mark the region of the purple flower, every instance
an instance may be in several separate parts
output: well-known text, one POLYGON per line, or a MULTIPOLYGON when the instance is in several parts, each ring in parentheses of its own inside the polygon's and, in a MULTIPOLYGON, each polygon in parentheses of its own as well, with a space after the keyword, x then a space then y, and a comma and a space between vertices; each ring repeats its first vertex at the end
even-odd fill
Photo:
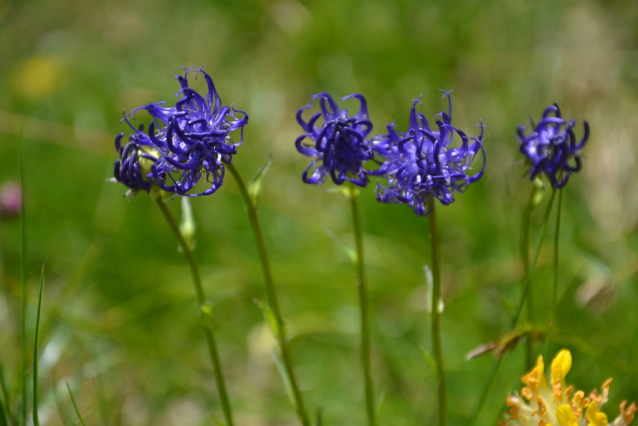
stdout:
POLYGON ((184 196, 194 196, 209 195, 215 192, 223 183, 225 171, 224 163, 230 164, 238 146, 243 142, 243 129, 249 119, 246 113, 223 105, 210 76, 200 69, 185 68, 184 76, 176 76, 181 86, 178 96, 182 96, 173 108, 162 107, 163 102, 149 104, 132 110, 124 119, 135 132, 129 139, 138 150, 148 146, 150 151, 140 157, 150 161, 155 158, 147 169, 135 165, 143 176, 134 178, 135 188, 129 185, 133 180, 123 181, 116 172, 115 178, 133 189, 144 189, 149 191, 154 182, 164 191, 184 196), (204 97, 188 86, 188 74, 192 71, 204 75, 208 88, 208 94, 204 97), (145 134, 143 127, 136 128, 128 121, 137 111, 146 109, 153 118, 145 134), (211 187, 200 193, 192 194, 188 192, 204 177, 211 187), (231 132, 239 130, 239 141, 234 142, 231 132))
POLYGON ((302 128, 306 132, 297 138, 295 144, 297 149, 300 153, 314 159, 302 175, 303 182, 311 184, 320 184, 324 182, 329 174, 335 184, 340 185, 347 180, 359 186, 366 187, 368 171, 364 169, 365 162, 374 158, 370 143, 366 138, 372 130, 373 125, 369 120, 366 100, 362 95, 358 94, 347 96, 341 99, 357 98, 361 104, 359 112, 353 117, 349 117, 346 109, 340 110, 336 103, 330 95, 324 92, 312 97, 312 101, 318 98, 321 111, 316 113, 306 122, 302 117, 303 111, 313 106, 310 104, 298 110, 297 119, 302 128), (318 122, 321 117, 322 124, 318 126, 318 122))
POLYGON ((388 133, 379 137, 375 143, 374 150, 386 160, 377 171, 370 173, 388 178, 387 186, 378 185, 376 189, 378 201, 389 203, 405 203, 411 206, 414 212, 420 216, 427 216, 432 209, 434 198, 438 199, 442 204, 447 205, 454 201, 454 192, 464 192, 468 185, 480 179, 485 169, 485 153, 482 145, 484 125, 480 123, 481 131, 479 137, 469 137, 461 130, 452 125, 452 102, 449 92, 444 92, 449 102, 449 110, 438 114, 442 119, 436 119, 437 130, 432 130, 424 114, 416 112, 416 105, 420 103, 420 99, 415 100, 410 113, 410 125, 405 133, 396 131, 394 123, 387 126, 388 133), (483 155, 483 163, 480 171, 470 177, 467 172, 473 160, 480 150, 483 155), (460 138, 460 146, 451 147, 455 134, 460 138))
MULTIPOLYGON (((129 142, 124 146, 121 145, 121 140, 125 133, 119 133, 115 139, 115 145, 119 158, 114 164, 114 181, 124 183, 129 189, 128 195, 134 195, 137 191, 143 190, 149 193, 155 181, 149 175, 152 164, 159 160, 159 152, 150 144, 144 143, 140 143, 138 134, 129 136, 129 142)), ((143 134, 143 125, 140 125, 138 129, 139 134, 143 134)))
POLYGON ((573 119, 569 123, 562 119, 560 110, 557 104, 546 108, 540 121, 536 126, 532 121, 533 132, 528 136, 524 135, 526 128, 522 125, 518 127, 518 134, 521 139, 520 151, 527 157, 531 164, 530 175, 531 180, 544 173, 549 179, 554 188, 563 188, 567 183, 571 172, 578 172, 582 167, 582 162, 579 153, 587 141, 590 133, 588 121, 584 121, 584 136, 578 144, 572 127, 577 123, 573 119))

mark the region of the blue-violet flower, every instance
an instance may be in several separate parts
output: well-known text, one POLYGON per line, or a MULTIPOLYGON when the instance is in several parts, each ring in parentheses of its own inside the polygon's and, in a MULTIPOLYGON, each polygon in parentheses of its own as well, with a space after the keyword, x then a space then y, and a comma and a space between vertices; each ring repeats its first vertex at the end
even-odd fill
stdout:
MULTIPOLYGON (((177 95, 181 97, 173 108, 161 107, 165 102, 154 103, 133 109, 124 119, 135 133, 129 137, 129 145, 134 144, 136 154, 132 157, 133 148, 126 152, 126 146, 120 155, 129 160, 127 168, 133 171, 123 177, 124 158, 115 164, 115 180, 124 183, 133 190, 143 189, 149 191, 154 183, 167 192, 183 196, 197 196, 213 194, 223 183, 225 169, 223 163, 230 164, 238 146, 243 142, 243 129, 249 119, 246 113, 223 105, 210 76, 201 69, 185 68, 184 76, 176 76, 182 88, 177 95), (188 86, 188 74, 192 71, 204 75, 208 88, 208 94, 204 97, 188 86), (138 110, 146 109, 153 118, 145 134, 143 127, 135 128, 129 121, 138 110), (211 187, 203 192, 193 194, 188 192, 205 176, 211 187), (239 140, 235 143, 230 133, 239 129, 239 140), (142 167, 138 162, 143 159, 152 162, 146 167, 142 167)), ((121 133, 115 143, 117 147, 122 136, 121 133)))
MULTIPOLYGON (((124 146, 121 145, 121 140, 124 134, 120 132, 115 139, 115 145, 119 158, 114 164, 114 181, 124 183, 129 189, 126 195, 134 195, 137 191, 142 190, 149 192, 153 186, 154 180, 149 176, 152 164, 158 161, 160 154, 151 144, 139 143, 139 139, 134 135, 130 135, 128 143, 124 146)), ((141 124, 136 130, 143 135, 143 125, 141 124)))
POLYGON ((540 174, 546 174, 554 188, 563 188, 567 183, 571 172, 578 172, 582 167, 582 162, 579 153, 587 141, 590 133, 588 121, 584 121, 584 136, 578 144, 572 127, 576 124, 575 120, 566 121, 562 118, 559 106, 555 104, 545 109, 541 121, 537 124, 532 123, 534 129, 529 136, 524 135, 526 128, 522 125, 518 127, 518 134, 521 140, 520 151, 527 157, 531 164, 530 179, 534 179, 540 174))
POLYGON ((439 130, 432 130, 424 114, 416 112, 416 105, 420 103, 420 99, 415 100, 410 112, 410 125, 405 133, 395 130, 394 122, 387 126, 388 133, 379 137, 375 142, 374 151, 386 159, 379 169, 370 173, 388 178, 387 186, 378 185, 376 191, 378 201, 392 204, 403 203, 410 205, 415 213, 420 216, 427 216, 431 211, 435 197, 443 204, 448 205, 454 201, 454 191, 463 193, 468 185, 480 179, 484 172, 486 160, 483 145, 483 123, 480 124, 481 129, 479 137, 468 137, 466 133, 452 125, 452 101, 449 93, 444 91, 449 103, 448 111, 436 114, 442 118, 435 121, 439 130), (472 162, 479 151, 483 153, 483 163, 480 171, 470 177, 467 172, 472 162), (455 133, 460 137, 460 147, 451 147, 455 133))
POLYGON ((311 184, 320 184, 324 182, 329 174, 335 184, 342 185, 346 180, 363 187, 368 183, 367 172, 364 168, 366 162, 374 158, 370 142, 365 140, 373 126, 369 119, 366 100, 361 94, 354 94, 341 99, 357 98, 360 102, 360 111, 350 118, 346 109, 340 110, 333 98, 327 93, 323 92, 312 97, 312 101, 318 98, 321 111, 316 113, 306 123, 302 116, 304 111, 312 106, 312 103, 298 110, 297 119, 305 133, 297 138, 295 144, 297 149, 300 153, 314 159, 302 175, 303 182, 311 184), (318 125, 319 118, 323 119, 322 124, 318 125))

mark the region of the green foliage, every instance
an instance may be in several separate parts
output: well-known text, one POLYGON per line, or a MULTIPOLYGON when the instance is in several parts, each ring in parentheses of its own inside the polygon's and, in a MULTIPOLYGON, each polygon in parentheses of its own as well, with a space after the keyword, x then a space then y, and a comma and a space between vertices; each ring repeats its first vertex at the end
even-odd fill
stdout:
MULTIPOLYGON (((116 0, 99 3, 32 0, 0 3, 0 181, 19 180, 22 150, 26 213, 23 244, 19 220, 0 217, 0 343, 5 389, 0 400, 6 423, 22 423, 32 413, 33 341, 37 311, 37 275, 44 259, 48 265, 39 336, 39 403, 46 413, 55 412, 52 394, 58 383, 70 382, 87 424, 151 424, 183 418, 183 424, 203 424, 222 413, 210 371, 188 270, 153 200, 141 193, 129 201, 122 186, 107 182, 116 156, 112 139, 129 128, 119 122, 124 111, 156 101, 173 102, 179 66, 206 66, 225 104, 247 111, 251 119, 233 164, 245 177, 261 167, 271 152, 276 161, 253 189, 287 326, 298 380, 308 407, 323 406, 324 425, 365 423, 359 364, 357 301, 353 287, 352 258, 335 249, 334 237, 349 243, 352 233, 349 200, 300 181, 307 162, 293 147, 300 130, 294 115, 313 95, 327 89, 337 98, 357 92, 366 95, 376 135, 395 119, 398 129, 406 128, 412 100, 423 93, 421 110, 429 120, 446 106, 438 89, 454 89, 454 123, 471 134, 479 116, 486 125, 487 174, 451 205, 438 208, 441 236, 443 317, 442 336, 449 391, 449 424, 493 425, 503 412, 506 394, 519 388, 525 345, 517 345, 502 359, 479 419, 472 419, 495 363, 491 353, 466 362, 468 351, 507 335, 521 296, 522 265, 519 259, 519 224, 532 188, 516 146, 516 127, 557 101, 566 117, 591 121, 592 137, 585 149, 583 171, 573 176, 563 194, 557 310, 552 336, 553 351, 566 346, 575 354, 571 382, 588 391, 613 376, 609 414, 622 399, 638 399, 638 318, 632 314, 638 301, 637 257, 636 148, 638 10, 633 3, 461 0, 452 7, 443 1, 225 1, 116 0), (20 115, 24 116, 24 141, 20 147, 20 115), (105 409, 98 408, 97 376, 105 409)), ((359 194, 370 292, 373 373, 379 394, 385 393, 379 425, 434 424, 435 375, 414 343, 431 353, 426 285, 422 265, 430 260, 428 224, 402 205, 382 205, 375 201, 376 178, 359 194)), ((258 255, 236 184, 228 174, 224 186, 211 196, 190 199, 197 222, 197 261, 213 315, 218 346, 238 423, 294 424, 296 418, 272 361, 262 315, 251 301, 266 298, 258 255)), ((548 326, 553 280, 553 215, 533 275, 536 327, 548 326)), ((539 240, 545 205, 551 194, 538 190, 531 222, 532 251, 539 240)), ((167 199, 166 206, 179 215, 180 200, 167 199)), ((59 392, 61 407, 73 405, 64 392, 59 392)), ((149 122, 141 110, 134 125, 149 122)), ((535 356, 546 351, 543 343, 537 342, 535 356)), ((54 414, 41 424, 60 422, 54 414)))
POLYGON ((257 209, 259 202, 259 195, 262 189, 262 181, 265 175, 270 167, 272 163, 272 155, 269 155, 268 159, 264 163, 257 171, 249 183, 248 182, 247 190, 254 207, 257 209))

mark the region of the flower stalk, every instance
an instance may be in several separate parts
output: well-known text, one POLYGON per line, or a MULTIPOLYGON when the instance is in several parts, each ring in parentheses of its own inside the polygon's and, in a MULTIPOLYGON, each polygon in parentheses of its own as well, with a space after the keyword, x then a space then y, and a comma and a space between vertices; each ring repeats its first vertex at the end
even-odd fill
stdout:
POLYGON ((374 385, 371 373, 370 346, 369 305, 364 262, 363 234, 360 211, 358 203, 358 190, 352 185, 350 185, 350 197, 352 212, 354 232, 357 256, 357 284, 360 302, 360 311, 361 343, 360 354, 364 378, 366 407, 368 422, 370 426, 376 426, 376 412, 374 390, 374 385))
MULTIPOLYGON (((529 289, 532 277, 539 257, 546 231, 549 218, 553 204, 556 191, 553 191, 544 214, 542 225, 540 238, 528 273, 524 281, 523 290, 517 310, 510 325, 510 331, 514 330, 522 312, 529 289)), ((489 378, 485 387, 473 418, 473 426, 477 422, 480 414, 484 406, 495 380, 504 356, 500 355, 497 359, 492 370, 489 378)))
MULTIPOLYGON (((520 253, 524 271, 524 277, 528 277, 530 268, 529 251, 529 247, 531 216, 534 206, 534 199, 536 191, 535 186, 531 192, 529 201, 523 213, 523 217, 521 229, 521 238, 520 253)), ((533 350, 533 340, 531 335, 527 335, 525 353, 526 354, 525 361, 526 371, 530 371, 534 363, 533 350)), ((532 326, 534 322, 533 307, 533 290, 530 277, 530 287, 528 291, 526 308, 527 312, 527 320, 532 326)))
POLYGON ((557 307, 558 289, 558 285, 559 247, 562 201, 563 192, 562 189, 558 189, 558 201, 556 221, 556 226, 554 238, 554 278, 552 291, 551 308, 550 328, 548 333, 547 352, 551 353, 552 340, 555 328, 555 323, 557 307))
MULTIPOLYGON (((206 303, 206 299, 202 285, 198 268, 188 244, 183 237, 176 221, 172 214, 162 199, 158 195, 155 199, 170 228, 189 267, 198 302, 198 306, 202 309, 206 303)), ((221 367, 221 363, 212 329, 203 324, 203 328, 208 350, 212 365, 218 392, 227 426, 233 426, 232 411, 226 389, 221 367)))
POLYGON ((291 351, 288 342, 284 320, 281 311, 273 279, 267 251, 257 212, 256 206, 251 197, 246 186, 237 170, 233 164, 226 164, 226 168, 231 172, 238 186, 246 208, 258 251, 266 286, 266 291, 269 305, 275 316, 278 328, 278 333, 275 333, 280 347, 285 368, 289 378, 298 418, 303 426, 309 426, 310 422, 305 407, 302 395, 294 371, 291 351))
POLYGON ((432 283, 433 281, 431 304, 432 348, 437 368, 437 386, 438 400, 439 426, 446 426, 446 407, 447 403, 446 390, 446 384, 443 360, 443 354, 441 340, 441 313, 439 309, 439 301, 441 297, 441 281, 440 264, 441 260, 440 251, 440 244, 434 199, 431 199, 432 206, 429 216, 432 262, 432 283))

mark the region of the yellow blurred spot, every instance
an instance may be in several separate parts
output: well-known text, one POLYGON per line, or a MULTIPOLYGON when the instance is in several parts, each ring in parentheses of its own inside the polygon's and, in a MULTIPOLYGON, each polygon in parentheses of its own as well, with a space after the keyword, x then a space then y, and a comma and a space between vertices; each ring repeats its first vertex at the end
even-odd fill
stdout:
POLYGON ((559 407, 556 412, 557 419, 560 426, 577 426, 576 418, 574 414, 570 405, 566 404, 559 407))
POLYGON ((589 426, 608 426, 608 420, 606 414, 599 411, 598 405, 594 402, 592 402, 587 409, 586 413, 586 417, 589 422, 589 426))
POLYGON ((551 380, 553 384, 557 380, 562 381, 571 368, 572 362, 572 358, 571 353, 567 350, 561 350, 552 361, 551 370, 551 380))
POLYGON ((54 92, 62 86, 64 74, 63 73, 63 62, 59 57, 53 56, 34 56, 17 66, 13 75, 13 83, 14 89, 18 95, 28 98, 35 99, 44 97, 54 92))

